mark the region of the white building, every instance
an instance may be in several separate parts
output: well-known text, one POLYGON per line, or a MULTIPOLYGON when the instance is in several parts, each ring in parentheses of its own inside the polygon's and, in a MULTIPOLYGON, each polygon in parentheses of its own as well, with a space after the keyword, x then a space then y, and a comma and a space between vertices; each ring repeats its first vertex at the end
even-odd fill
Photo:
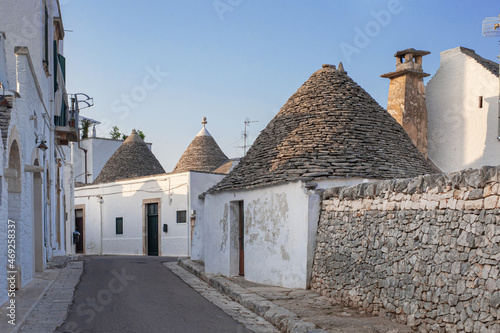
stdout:
POLYGON ((435 172, 411 141, 403 128, 358 85, 349 77, 340 64, 338 69, 331 65, 325 65, 311 76, 285 104, 278 113, 257 138, 247 154, 233 170, 201 199, 197 223, 203 230, 202 236, 193 247, 203 248, 203 253, 192 253, 192 259, 204 260, 206 272, 229 276, 244 275, 247 280, 286 287, 308 288, 315 249, 322 190, 333 186, 352 185, 368 180, 412 177, 416 175, 435 172))
POLYGON ((441 52, 441 59, 440 68, 428 83, 425 89, 428 115, 428 146, 429 158, 444 172, 450 172, 462 170, 468 168, 479 168, 485 165, 500 165, 500 159, 499 98, 499 67, 498 63, 485 59, 476 54, 473 50, 462 47, 452 49, 441 52))
POLYGON ((189 256, 196 217, 198 209, 198 196, 223 178, 225 174, 210 172, 228 161, 212 137, 204 127, 186 150, 172 173, 165 172, 148 147, 137 133, 133 132, 107 162, 93 184, 76 188, 75 195, 76 229, 81 235, 81 242, 74 248, 75 252, 91 254, 153 255, 168 256, 189 256))
POLYGON ((29 0, 25 1, 3 0, 0 5, 0 95, 1 164, 0 173, 0 230, 5 236, 0 238, 0 258, 4 263, 0 268, 0 304, 7 299, 6 267, 8 250, 8 223, 15 226, 16 254, 14 269, 17 273, 17 287, 21 288, 32 280, 35 272, 44 270, 47 262, 55 255, 65 254, 66 245, 66 197, 72 197, 71 187, 65 181, 66 164, 70 162, 60 146, 77 139, 77 129, 68 126, 69 114, 65 84, 65 59, 62 55, 64 32, 58 0, 29 0))

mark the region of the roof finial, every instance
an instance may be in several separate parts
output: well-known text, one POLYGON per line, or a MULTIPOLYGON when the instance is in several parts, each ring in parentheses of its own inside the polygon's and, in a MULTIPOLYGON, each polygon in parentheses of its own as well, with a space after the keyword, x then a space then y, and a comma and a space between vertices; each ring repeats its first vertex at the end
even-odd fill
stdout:
POLYGON ((342 62, 340 62, 338 66, 338 71, 341 72, 345 72, 344 67, 342 62))
POLYGON ((203 117, 202 121, 201 124, 202 122, 204 129, 207 123, 207 121, 206 117, 203 117))

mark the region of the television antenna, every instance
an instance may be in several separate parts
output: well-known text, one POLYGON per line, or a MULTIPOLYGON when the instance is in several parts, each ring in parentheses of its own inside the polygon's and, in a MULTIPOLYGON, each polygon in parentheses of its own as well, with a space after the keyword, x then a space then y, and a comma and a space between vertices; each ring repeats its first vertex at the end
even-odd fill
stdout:
MULTIPOLYGON (((488 37, 495 37, 500 38, 500 15, 497 17, 488 17, 483 20, 482 25, 482 32, 483 36, 488 37)), ((497 140, 500 140, 500 74, 499 77, 499 85, 498 108, 498 131, 497 140)), ((500 55, 496 57, 499 59, 499 75, 500 73, 500 55)))
POLYGON ((243 146, 239 146, 236 148, 243 148, 244 152, 243 156, 247 155, 246 154, 247 148, 247 137, 248 139, 247 127, 251 125, 248 124, 252 123, 256 123, 260 121, 252 121, 247 118, 248 119, 244 121, 244 131, 243 136, 244 140, 244 144, 243 146))

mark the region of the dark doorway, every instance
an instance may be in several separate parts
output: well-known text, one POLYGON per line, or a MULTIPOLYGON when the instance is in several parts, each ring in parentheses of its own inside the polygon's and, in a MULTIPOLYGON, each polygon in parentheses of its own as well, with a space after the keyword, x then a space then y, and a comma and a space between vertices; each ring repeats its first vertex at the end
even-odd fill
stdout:
POLYGON ((76 245, 76 253, 84 253, 84 226, 83 209, 76 209, 75 212, 75 230, 80 233, 79 241, 76 245))
POLYGON ((238 220, 239 226, 239 275, 244 275, 244 208, 243 201, 239 201, 241 202, 238 202, 238 214, 239 222, 238 220))
POLYGON ((149 256, 158 256, 159 253, 158 248, 158 203, 152 203, 146 205, 147 223, 147 247, 149 256))

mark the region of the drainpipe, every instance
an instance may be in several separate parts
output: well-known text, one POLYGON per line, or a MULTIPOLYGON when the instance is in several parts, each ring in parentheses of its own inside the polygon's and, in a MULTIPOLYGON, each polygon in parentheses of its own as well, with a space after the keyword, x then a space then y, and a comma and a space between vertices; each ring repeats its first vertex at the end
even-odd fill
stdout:
POLYGON ((81 147, 80 144, 80 139, 78 139, 78 148, 82 150, 83 150, 84 154, 84 164, 85 174, 84 172, 85 178, 85 184, 88 184, 88 177, 87 160, 87 154, 88 150, 81 147))
POLYGON ((84 172, 85 178, 85 184, 88 184, 88 179, 87 158, 87 152, 88 150, 81 147, 80 143, 81 143, 80 137, 79 126, 79 118, 78 120, 79 111, 78 104, 75 97, 74 96, 71 100, 72 107, 71 107, 73 111, 73 116, 75 119, 75 126, 77 127, 78 143, 78 148, 84 152, 84 168, 85 174, 84 172))
POLYGON ((103 200, 102 196, 99 196, 97 201, 98 201, 100 208, 100 255, 104 254, 103 253, 103 227, 102 210, 103 200))

